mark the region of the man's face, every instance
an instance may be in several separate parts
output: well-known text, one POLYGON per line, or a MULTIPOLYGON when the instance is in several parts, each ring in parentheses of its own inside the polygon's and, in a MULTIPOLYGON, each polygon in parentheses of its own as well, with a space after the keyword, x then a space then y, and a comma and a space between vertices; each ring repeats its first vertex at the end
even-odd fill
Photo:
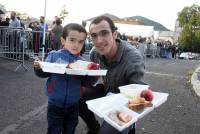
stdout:
POLYGON ((115 44, 115 39, 117 38, 117 34, 116 32, 112 32, 111 30, 108 22, 104 20, 103 19, 100 23, 96 24, 91 24, 89 28, 90 33, 92 40, 97 52, 98 52, 102 55, 105 55, 106 56, 110 54, 112 50, 113 47, 116 47, 114 46, 115 44))
POLYGON ((67 38, 64 40, 62 39, 61 41, 64 48, 65 49, 66 49, 71 53, 75 55, 80 53, 81 50, 84 44, 84 42, 86 38, 86 33, 82 32, 74 31, 70 31, 67 38))
POLYGON ((15 13, 13 12, 11 12, 11 15, 10 17, 13 21, 15 18, 15 13))
POLYGON ((44 22, 44 18, 42 17, 40 17, 40 22, 43 23, 44 22))

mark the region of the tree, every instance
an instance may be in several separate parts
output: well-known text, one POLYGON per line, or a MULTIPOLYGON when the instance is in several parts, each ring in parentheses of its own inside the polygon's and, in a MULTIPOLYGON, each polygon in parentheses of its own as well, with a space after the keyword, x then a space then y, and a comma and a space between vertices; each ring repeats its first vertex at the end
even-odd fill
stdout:
POLYGON ((178 19, 180 26, 182 29, 182 31, 178 40, 179 46, 183 51, 200 52, 200 6, 194 4, 190 7, 184 7, 180 14, 178 15, 178 19))
POLYGON ((0 14, 5 14, 6 13, 6 9, 4 5, 0 4, 0 14))
POLYGON ((61 14, 60 12, 59 17, 61 20, 65 20, 63 19, 68 16, 69 12, 66 10, 66 6, 64 4, 61 10, 61 14))

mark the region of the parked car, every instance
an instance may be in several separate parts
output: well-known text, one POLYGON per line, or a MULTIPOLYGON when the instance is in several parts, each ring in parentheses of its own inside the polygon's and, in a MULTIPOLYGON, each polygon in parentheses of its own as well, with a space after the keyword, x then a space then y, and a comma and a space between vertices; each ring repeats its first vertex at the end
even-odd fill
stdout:
POLYGON ((184 52, 180 54, 178 58, 181 59, 195 60, 199 59, 200 58, 200 54, 198 53, 186 52, 184 52))

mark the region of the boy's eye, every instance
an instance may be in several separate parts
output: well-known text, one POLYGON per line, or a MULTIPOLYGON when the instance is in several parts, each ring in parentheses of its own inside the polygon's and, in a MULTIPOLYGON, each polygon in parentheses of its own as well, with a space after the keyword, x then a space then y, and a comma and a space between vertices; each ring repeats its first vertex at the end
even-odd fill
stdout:
POLYGON ((71 38, 70 41, 72 42, 76 41, 75 40, 71 38))

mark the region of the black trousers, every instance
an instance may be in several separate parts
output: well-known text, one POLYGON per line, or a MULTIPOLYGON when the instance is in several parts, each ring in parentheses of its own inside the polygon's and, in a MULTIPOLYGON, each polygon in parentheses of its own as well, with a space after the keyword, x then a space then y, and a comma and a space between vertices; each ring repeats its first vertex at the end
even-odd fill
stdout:
POLYGON ((94 99, 105 96, 106 94, 104 90, 104 89, 103 85, 97 85, 96 87, 90 88, 86 88, 86 90, 85 90, 83 95, 79 101, 79 116, 83 119, 86 124, 88 128, 89 129, 88 134, 97 134, 99 132, 100 126, 99 122, 96 119, 93 112, 91 112, 88 108, 86 103, 84 103, 88 100, 94 99))
POLYGON ((106 122, 104 121, 100 129, 98 134, 135 134, 135 124, 127 128, 122 131, 121 132, 116 129, 112 126, 106 122))

